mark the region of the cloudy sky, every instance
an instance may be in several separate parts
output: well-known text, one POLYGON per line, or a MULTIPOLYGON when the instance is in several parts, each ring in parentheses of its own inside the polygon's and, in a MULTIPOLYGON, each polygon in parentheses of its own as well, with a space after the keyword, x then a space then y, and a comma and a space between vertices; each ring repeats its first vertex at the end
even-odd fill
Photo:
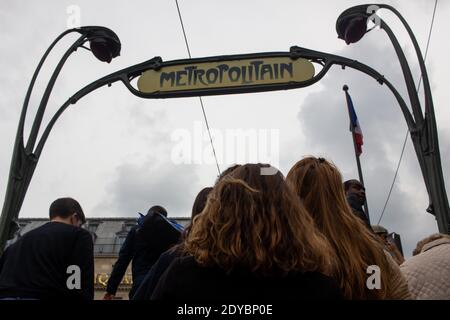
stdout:
MULTIPOLYGON (((71 196, 79 200, 89 217, 135 216, 155 204, 164 205, 172 216, 188 216, 196 193, 203 187, 213 184, 217 174, 198 97, 147 101, 133 96, 119 83, 90 94, 68 109, 56 124, 41 157, 20 213, 21 217, 46 217, 49 205, 56 197, 71 196), (193 159, 180 164, 177 160, 181 149, 193 159)), ((398 105, 388 89, 362 73, 333 67, 322 81, 310 87, 287 91, 207 97, 203 101, 222 169, 234 162, 261 161, 274 163, 286 174, 290 167, 303 156, 311 154, 328 158, 340 168, 345 179, 358 177, 342 86, 348 84, 364 134, 364 151, 361 157, 372 223, 378 221, 393 177, 406 131, 406 125, 398 105), (233 135, 246 132, 256 134, 261 152, 252 155, 245 146, 233 144, 233 135)), ((103 25, 115 31, 122 41, 122 55, 108 64, 99 62, 87 50, 78 50, 67 62, 53 91, 44 120, 44 125, 63 102, 83 86, 113 71, 159 56, 166 61, 188 57, 175 2, 164 0, 130 1, 29 1, 3 0, 0 4, 0 199, 4 198, 14 138, 25 92, 38 61, 53 39, 71 24, 79 22, 83 25, 103 25)), ((342 10, 362 2, 353 0, 279 1, 252 0, 244 1, 178 0, 193 57, 289 50, 294 45, 345 56, 366 63, 385 75, 402 93, 406 92, 398 61, 385 33, 376 29, 358 43, 348 46, 336 37, 335 22, 342 10)), ((409 255, 418 240, 437 231, 436 219, 424 211, 428 206, 426 192, 412 144, 408 141, 396 184, 381 224, 402 236, 405 253, 409 255)), ((438 4, 427 62, 435 105, 445 180, 449 181, 450 130, 448 45, 447 32, 450 28, 450 4, 442 0, 438 4)), ((434 5, 432 0, 385 1, 398 9, 410 24, 424 53, 434 5)), ((67 36, 52 53, 40 75, 31 100, 26 126, 28 132, 38 103, 52 70, 75 36, 67 36)), ((417 82, 419 75, 411 44, 395 16, 387 11, 379 11, 403 43, 417 82)))

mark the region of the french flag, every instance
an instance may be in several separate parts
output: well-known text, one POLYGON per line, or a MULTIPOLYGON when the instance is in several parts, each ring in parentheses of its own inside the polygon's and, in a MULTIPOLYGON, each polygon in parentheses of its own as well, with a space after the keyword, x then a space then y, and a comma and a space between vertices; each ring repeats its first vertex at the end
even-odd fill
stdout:
POLYGON ((350 117, 350 130, 353 134, 355 142, 356 148, 356 153, 359 157, 362 153, 363 138, 363 134, 356 114, 351 98, 347 91, 345 91, 348 108, 350 117))

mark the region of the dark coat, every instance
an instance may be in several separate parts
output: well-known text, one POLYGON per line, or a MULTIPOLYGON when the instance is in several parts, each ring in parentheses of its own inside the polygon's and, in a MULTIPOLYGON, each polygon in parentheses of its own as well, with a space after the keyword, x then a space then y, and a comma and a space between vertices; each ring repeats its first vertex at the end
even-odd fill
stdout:
POLYGON ((145 276, 162 253, 178 242, 182 233, 174 227, 165 217, 157 213, 149 213, 145 218, 142 226, 136 226, 132 228, 128 234, 126 239, 120 250, 118 259, 114 266, 113 270, 108 281, 107 292, 111 294, 115 294, 131 260, 132 262, 132 271, 133 285, 129 295, 132 297, 135 291, 139 286, 145 276))
POLYGON ((71 225, 58 222, 49 222, 27 233, 5 251, 0 260, 0 298, 26 298, 52 300, 58 299, 85 300, 92 300, 94 296, 94 272, 93 241, 90 233, 83 229, 71 225), (67 283, 77 283, 68 278, 77 277, 77 272, 69 266, 79 266, 80 288, 68 288, 67 283))
POLYGON ((158 260, 153 266, 142 281, 140 286, 132 297, 132 300, 150 300, 155 288, 164 272, 167 270, 170 265, 176 258, 181 256, 180 250, 169 249, 160 256, 158 260))
POLYGON ((343 299, 342 294, 336 282, 332 279, 318 272, 294 273, 284 277, 259 277, 246 270, 236 271, 228 274, 218 267, 203 267, 197 264, 193 257, 188 256, 175 259, 159 281, 152 295, 152 300, 179 301, 231 301, 248 300, 262 301, 316 299, 343 299))

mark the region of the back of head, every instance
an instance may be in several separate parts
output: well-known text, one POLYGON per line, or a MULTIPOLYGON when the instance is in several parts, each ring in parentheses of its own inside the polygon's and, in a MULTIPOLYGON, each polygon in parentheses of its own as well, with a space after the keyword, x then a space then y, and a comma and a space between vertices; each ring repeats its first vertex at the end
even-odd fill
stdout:
POLYGON ((140 235, 140 237, 148 236, 151 232, 152 228, 154 228, 155 221, 163 220, 168 222, 167 217, 167 212, 162 206, 156 205, 150 208, 145 216, 141 215, 141 216, 138 220, 138 227, 136 230, 140 235))
POLYGON ((423 249, 423 247, 429 243, 439 239, 445 238, 450 239, 450 235, 448 235, 440 233, 435 233, 423 239, 417 243, 416 247, 413 251, 413 256, 417 255, 421 253, 423 249))
POLYGON ((75 199, 68 197, 64 197, 66 198, 61 198, 57 199, 50 205, 49 212, 49 217, 51 221, 57 217, 63 218, 67 218, 76 213, 83 224, 86 222, 85 216, 83 211, 79 203, 75 199))
POLYGON ((135 245, 136 255, 141 256, 156 258, 162 253, 178 242, 182 232, 176 228, 171 221, 167 220, 167 211, 162 207, 157 205, 151 207, 148 211, 147 215, 144 216, 139 224, 139 226, 136 230, 136 239, 134 245, 135 245))
POLYGON ((350 179, 350 180, 345 181, 343 185, 344 187, 344 191, 347 192, 353 184, 354 185, 361 185, 361 182, 358 180, 354 179, 350 179))
POLYGON ((197 216, 185 243, 185 251, 193 255, 197 262, 203 265, 217 265, 228 272, 236 268, 251 271, 257 274, 270 275, 292 271, 301 271, 324 270, 329 268, 331 251, 327 241, 317 231, 311 218, 286 183, 283 176, 279 171, 273 175, 261 175, 261 169, 270 166, 261 164, 247 164, 237 168, 229 175, 217 183, 209 195, 207 203, 201 215, 197 216))
POLYGON ((295 164, 290 170, 287 176, 287 180, 292 186, 309 211, 318 225, 322 228, 328 219, 334 219, 327 207, 331 206, 334 208, 339 206, 342 211, 348 207, 342 187, 342 179, 339 171, 334 165, 322 158, 306 157, 295 164))
POLYGON ((198 193, 194 201, 191 214, 191 219, 190 223, 186 226, 183 232, 183 239, 185 239, 191 230, 193 221, 195 217, 201 213, 204 209, 206 205, 207 201, 209 195, 213 189, 212 187, 205 187, 198 193))
POLYGON ((169 223, 166 218, 167 218, 167 211, 162 206, 156 205, 150 208, 145 216, 141 217, 138 221, 137 236, 138 242, 149 243, 154 242, 156 232, 154 231, 158 229, 156 226, 160 224, 169 223))
POLYGON ((229 167, 222 172, 220 174, 217 178, 215 184, 216 184, 223 179, 229 175, 236 169, 242 166, 239 164, 234 164, 229 167))
POLYGON ((166 209, 163 207, 158 205, 154 205, 156 206, 153 206, 149 209, 147 214, 152 213, 158 213, 166 217, 168 216, 166 209))
POLYGON ((371 232, 366 228, 361 220, 353 214, 346 200, 340 172, 333 164, 322 158, 317 158, 310 156, 299 161, 292 167, 287 176, 287 181, 295 190, 321 231, 332 244, 340 261, 336 271, 336 275, 347 298, 367 298, 372 296, 381 297, 385 294, 385 287, 380 290, 368 290, 365 283, 367 278, 366 269, 368 265, 378 265, 382 270, 386 270, 387 261, 381 245, 371 232))
POLYGON ((372 225, 371 227, 375 234, 388 234, 388 230, 382 226, 380 225, 372 225))
POLYGON ((213 187, 205 187, 199 192, 194 201, 191 214, 191 220, 197 215, 202 212, 206 205, 208 194, 212 191, 213 187))

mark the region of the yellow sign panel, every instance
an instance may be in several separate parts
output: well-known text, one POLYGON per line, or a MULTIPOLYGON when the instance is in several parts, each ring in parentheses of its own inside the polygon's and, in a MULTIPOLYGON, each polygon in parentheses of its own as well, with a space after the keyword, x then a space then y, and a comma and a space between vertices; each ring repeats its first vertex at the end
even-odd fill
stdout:
POLYGON ((257 58, 215 62, 204 62, 193 64, 176 65, 164 67, 158 70, 149 70, 144 72, 138 80, 138 88, 140 92, 145 93, 165 92, 187 90, 242 87, 272 84, 281 84, 293 82, 302 82, 311 79, 314 75, 315 71, 312 63, 305 59, 298 59, 294 60, 289 57, 267 57, 265 58, 257 58))
MULTIPOLYGON (((107 287, 108 282, 110 275, 111 274, 105 273, 99 273, 95 275, 94 281, 94 285, 96 285, 98 284, 104 287, 107 287)), ((132 283, 132 279, 131 274, 125 274, 121 282, 120 281, 120 285, 131 285, 132 283)))

